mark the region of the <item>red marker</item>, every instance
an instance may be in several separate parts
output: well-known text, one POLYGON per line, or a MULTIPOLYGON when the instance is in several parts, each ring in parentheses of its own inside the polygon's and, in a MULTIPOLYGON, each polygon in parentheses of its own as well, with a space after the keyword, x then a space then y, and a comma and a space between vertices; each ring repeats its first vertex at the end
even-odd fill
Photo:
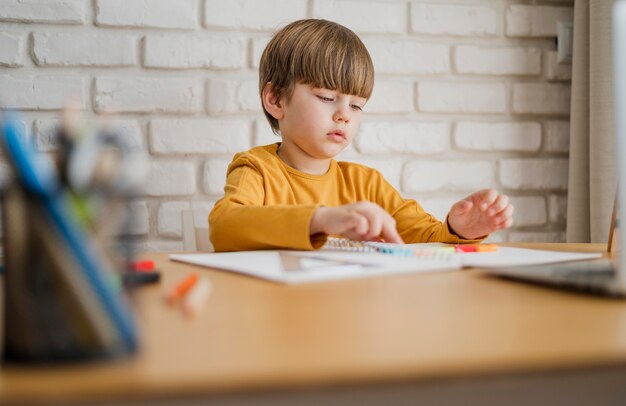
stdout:
POLYGON ((133 271, 144 272, 146 272, 153 271, 155 267, 154 261, 150 260, 145 260, 143 261, 137 261, 131 262, 130 266, 133 271))

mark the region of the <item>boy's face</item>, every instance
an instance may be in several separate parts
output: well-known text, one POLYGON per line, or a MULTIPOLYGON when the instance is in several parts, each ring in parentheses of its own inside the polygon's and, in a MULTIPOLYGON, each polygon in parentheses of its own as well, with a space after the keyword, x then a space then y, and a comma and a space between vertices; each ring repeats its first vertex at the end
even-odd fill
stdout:
POLYGON ((342 94, 337 91, 314 87, 310 85, 297 84, 289 101, 281 100, 281 112, 282 117, 278 119, 283 142, 282 148, 295 147, 307 156, 316 159, 326 159, 333 158, 351 143, 359 128, 362 110, 367 100, 358 96, 342 94))

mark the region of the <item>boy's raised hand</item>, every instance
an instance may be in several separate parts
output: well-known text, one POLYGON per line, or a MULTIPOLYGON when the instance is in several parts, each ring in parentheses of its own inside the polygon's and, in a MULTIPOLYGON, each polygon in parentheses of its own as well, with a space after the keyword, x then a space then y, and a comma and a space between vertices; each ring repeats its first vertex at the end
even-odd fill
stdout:
POLYGON ((310 234, 324 233, 330 235, 340 235, 354 240, 361 241, 376 240, 382 237, 385 242, 398 243, 404 243, 397 231, 395 219, 381 207, 374 203, 362 201, 337 207, 321 207, 316 210, 311 220, 310 229, 310 234))
POLYGON ((466 198, 461 200, 453 205, 448 215, 448 222, 453 231, 459 236, 466 239, 474 239, 486 236, 492 232, 510 227, 513 222, 512 216, 514 209, 506 195, 499 195, 494 189, 486 189, 474 193, 466 198))

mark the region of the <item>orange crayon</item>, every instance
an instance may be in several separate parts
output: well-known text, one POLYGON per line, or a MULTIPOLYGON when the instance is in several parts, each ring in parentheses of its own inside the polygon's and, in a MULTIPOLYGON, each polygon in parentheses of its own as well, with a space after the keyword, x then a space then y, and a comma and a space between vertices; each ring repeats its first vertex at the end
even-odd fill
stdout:
POLYGON ((197 273, 193 273, 171 288, 166 295, 166 299, 168 303, 173 304, 178 300, 185 296, 189 291, 197 282, 199 277, 197 273))

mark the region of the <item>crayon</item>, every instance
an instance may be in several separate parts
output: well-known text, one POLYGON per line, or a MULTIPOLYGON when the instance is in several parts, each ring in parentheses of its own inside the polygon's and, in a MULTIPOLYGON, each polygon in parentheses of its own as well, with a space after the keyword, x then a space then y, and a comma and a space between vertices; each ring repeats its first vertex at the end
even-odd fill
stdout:
POLYGON ((185 296, 189 291, 197 282, 199 278, 198 273, 193 273, 174 286, 168 291, 166 295, 166 299, 168 303, 173 304, 178 300, 185 296))
POLYGON ((212 286, 208 279, 205 277, 201 277, 198 281, 192 288, 185 297, 182 304, 183 313, 188 317, 195 317, 202 309, 210 294, 212 286))

